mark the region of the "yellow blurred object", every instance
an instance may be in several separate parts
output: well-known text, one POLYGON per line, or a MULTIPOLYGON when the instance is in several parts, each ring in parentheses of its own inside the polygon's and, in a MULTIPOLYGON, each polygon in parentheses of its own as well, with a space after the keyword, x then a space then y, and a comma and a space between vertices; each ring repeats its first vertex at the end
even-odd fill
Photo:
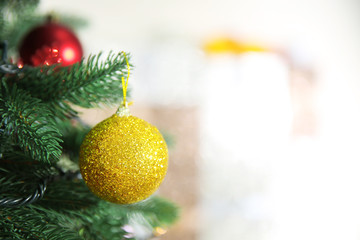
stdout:
POLYGON ((247 52, 263 52, 268 51, 263 47, 258 45, 239 42, 236 41, 230 38, 217 38, 207 42, 204 47, 205 52, 209 53, 210 54, 217 54, 226 53, 241 54, 247 52))
POLYGON ((157 237, 162 235, 166 233, 168 231, 165 229, 160 227, 156 227, 154 230, 153 234, 157 237))
POLYGON ((237 52, 238 47, 238 43, 232 40, 233 39, 222 38, 220 39, 213 40, 205 44, 205 51, 209 53, 214 53, 233 52, 237 52))

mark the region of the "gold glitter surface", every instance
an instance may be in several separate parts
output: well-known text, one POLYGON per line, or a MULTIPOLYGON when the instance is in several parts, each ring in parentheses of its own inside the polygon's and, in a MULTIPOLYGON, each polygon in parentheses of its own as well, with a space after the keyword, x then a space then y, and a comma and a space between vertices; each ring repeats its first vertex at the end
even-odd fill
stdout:
POLYGON ((153 194, 162 182, 166 174, 168 163, 168 152, 166 144, 162 136, 156 127, 139 118, 130 115, 120 116, 114 113, 114 115, 97 124, 86 136, 81 146, 80 151, 79 163, 82 176, 87 185, 94 194, 103 199, 112 202, 122 204, 131 204, 142 200, 153 194))

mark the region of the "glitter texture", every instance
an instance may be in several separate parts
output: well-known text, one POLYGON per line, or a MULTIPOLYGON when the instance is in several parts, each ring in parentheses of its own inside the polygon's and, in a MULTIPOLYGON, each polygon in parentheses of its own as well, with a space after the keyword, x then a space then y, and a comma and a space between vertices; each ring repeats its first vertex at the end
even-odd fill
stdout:
POLYGON ((162 136, 156 127, 139 118, 126 114, 120 116, 115 114, 98 124, 88 133, 83 142, 80 149, 79 165, 82 176, 87 185, 94 194, 103 199, 112 202, 122 204, 131 204, 142 200, 153 194, 157 189, 163 180, 166 174, 168 163, 168 152, 166 144, 162 136))

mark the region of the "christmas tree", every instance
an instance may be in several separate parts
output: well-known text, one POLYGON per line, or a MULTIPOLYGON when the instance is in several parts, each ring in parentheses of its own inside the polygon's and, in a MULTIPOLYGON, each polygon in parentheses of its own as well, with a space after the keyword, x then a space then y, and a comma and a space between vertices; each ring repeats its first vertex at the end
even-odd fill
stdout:
MULTIPOLYGON (((122 78, 127 76, 129 69, 128 61, 124 53, 95 54, 74 63, 65 64, 66 59, 58 57, 58 49, 52 46, 38 50, 26 60, 27 53, 19 57, 19 51, 26 51, 30 48, 26 43, 22 50, 18 50, 22 40, 29 30, 45 22, 46 16, 36 13, 37 0, 17 0, 13 1, 0 1, 0 26, 1 54, 0 73, 1 77, 0 90, 0 193, 0 239, 112 239, 148 239, 161 235, 177 218, 178 208, 168 200, 155 196, 133 204, 115 204, 101 199, 94 195, 85 184, 78 167, 79 150, 84 138, 91 128, 83 123, 74 107, 92 108, 107 105, 119 105, 124 97, 122 86, 122 78)), ((62 23, 83 24, 75 18, 64 18, 62 23)), ((80 54, 80 50, 70 53, 71 56, 80 54)), ((41 41, 44 35, 40 35, 37 41, 41 41)), ((46 30, 43 34, 52 34, 46 30)), ((30 43, 36 42, 33 38, 30 43)))

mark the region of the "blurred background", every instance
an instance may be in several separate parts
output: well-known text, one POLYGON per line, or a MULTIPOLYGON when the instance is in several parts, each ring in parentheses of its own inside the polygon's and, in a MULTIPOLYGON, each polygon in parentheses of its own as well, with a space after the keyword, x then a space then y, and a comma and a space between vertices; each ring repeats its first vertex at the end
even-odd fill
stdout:
MULTIPOLYGON (((86 54, 111 51, 131 52, 134 68, 129 83, 134 104, 131 108, 133 114, 154 124, 175 142, 171 147, 169 172, 158 193, 178 203, 182 209, 181 220, 160 239, 177 240, 217 240, 221 239, 270 240, 360 239, 360 15, 360 2, 356 0, 175 0, 135 0, 131 1, 113 0, 61 0, 43 0, 39 8, 44 12, 54 11, 81 17, 88 21, 88 26, 79 30, 78 34, 86 54)), ((115 108, 84 111, 83 117, 89 124, 95 124, 114 113, 115 108)))

